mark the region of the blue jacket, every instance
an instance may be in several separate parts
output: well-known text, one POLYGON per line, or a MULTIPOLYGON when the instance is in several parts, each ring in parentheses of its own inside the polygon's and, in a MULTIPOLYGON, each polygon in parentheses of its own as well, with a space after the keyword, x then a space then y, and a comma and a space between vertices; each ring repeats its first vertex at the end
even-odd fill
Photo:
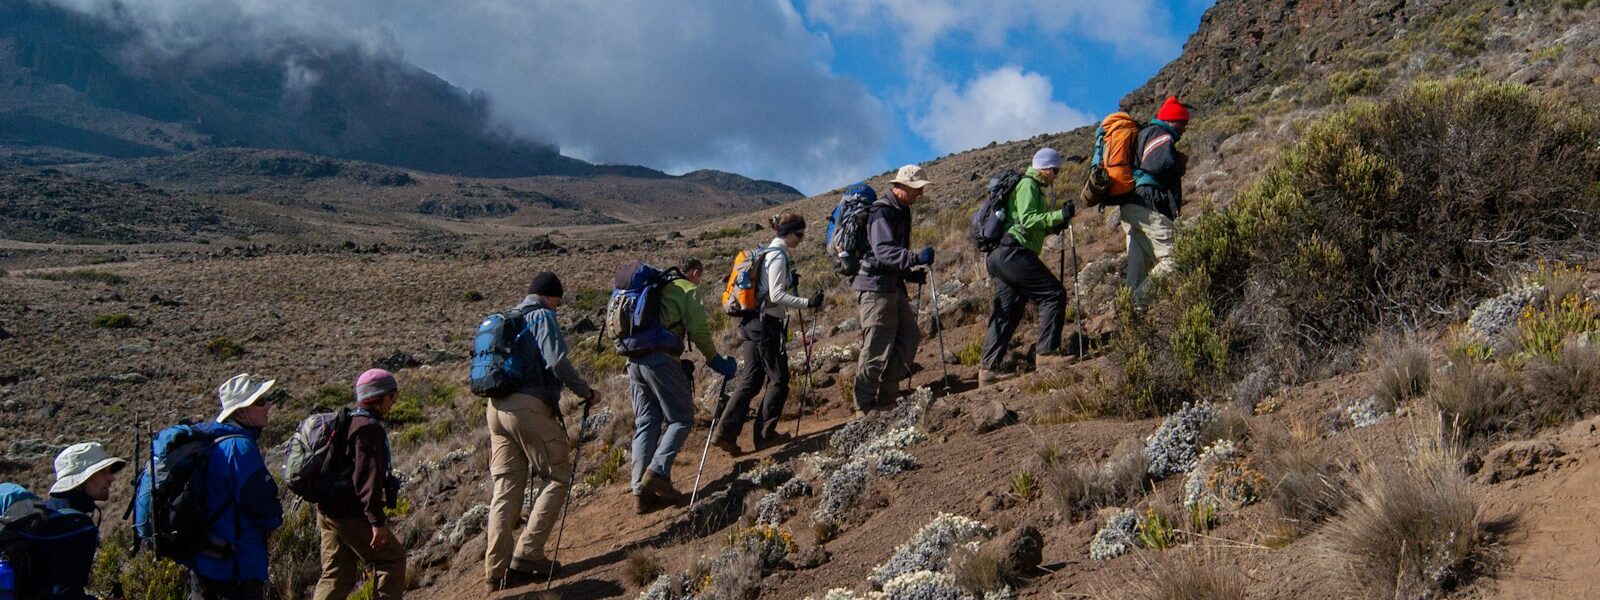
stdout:
POLYGON ((233 551, 223 556, 199 555, 189 567, 199 576, 214 581, 266 580, 268 576, 268 537, 282 522, 283 512, 276 487, 256 442, 261 430, 245 428, 229 423, 208 422, 197 426, 212 436, 233 436, 213 444, 206 466, 207 519, 211 520, 209 531, 214 540, 231 546, 233 551))

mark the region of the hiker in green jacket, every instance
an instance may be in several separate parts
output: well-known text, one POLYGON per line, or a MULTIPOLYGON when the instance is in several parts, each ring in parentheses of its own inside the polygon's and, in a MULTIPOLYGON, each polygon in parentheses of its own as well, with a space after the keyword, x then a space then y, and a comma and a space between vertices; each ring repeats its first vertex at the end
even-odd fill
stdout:
POLYGON ((1062 157, 1055 149, 1042 148, 1034 155, 1031 166, 1010 193, 1007 200, 1008 235, 1003 236, 1001 243, 987 255, 985 263, 995 291, 993 308, 984 344, 979 373, 979 384, 985 385, 1014 376, 1015 369, 1008 369, 1003 363, 1011 339, 1023 316, 1026 302, 1036 302, 1039 320, 1039 336, 1033 351, 1040 356, 1058 356, 1061 352, 1061 335, 1065 314, 1065 289, 1060 279, 1038 257, 1046 237, 1062 230, 1074 214, 1070 202, 1059 209, 1050 210, 1042 188, 1051 185, 1059 173, 1062 157))
MULTIPOLYGON (((635 431, 632 444, 633 465, 631 482, 636 512, 641 514, 681 502, 685 498, 671 484, 671 469, 675 458, 685 442, 694 419, 692 363, 678 355, 656 354, 629 360, 628 371, 635 415, 635 431)), ((710 368, 726 378, 735 374, 736 361, 718 354, 706 323, 706 312, 696 287, 703 274, 703 265, 698 259, 689 259, 679 270, 684 276, 663 287, 660 323, 701 352, 710 368)))

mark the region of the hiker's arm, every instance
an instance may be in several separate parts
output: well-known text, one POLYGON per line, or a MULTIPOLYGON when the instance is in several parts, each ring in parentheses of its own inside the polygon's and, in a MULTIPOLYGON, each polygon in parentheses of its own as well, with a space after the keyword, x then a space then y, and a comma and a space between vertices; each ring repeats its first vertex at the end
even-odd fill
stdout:
POLYGON ((681 308, 683 322, 688 334, 688 338, 707 360, 713 359, 719 355, 712 337, 709 332, 706 313, 703 303, 698 295, 685 291, 681 308))
POLYGON ((907 248, 896 244, 889 219, 876 210, 868 222, 868 240, 872 250, 874 263, 880 268, 885 267, 903 272, 908 271, 919 264, 916 255, 907 248))
POLYGON ((789 292, 788 258, 787 253, 780 251, 773 251, 767 255, 764 267, 764 275, 768 292, 768 303, 787 308, 802 309, 808 307, 808 300, 789 292))
POLYGON ((1140 168, 1153 177, 1163 182, 1167 182, 1183 175, 1184 166, 1176 151, 1173 138, 1170 134, 1161 133, 1154 136, 1141 150, 1140 168))
POLYGON ((235 473, 250 473, 241 483, 236 501, 238 509, 261 531, 266 532, 276 530, 283 523, 283 513, 278 494, 278 489, 257 448, 247 448, 240 444, 239 451, 231 453, 236 468, 235 473))
POLYGON ((1058 210, 1051 210, 1046 206, 1044 196, 1037 181, 1029 177, 1024 177, 1018 184, 1015 191, 1016 221, 1025 231, 1036 232, 1040 231, 1052 232, 1062 227, 1064 214, 1058 210))
POLYGON ((371 526, 381 527, 386 525, 385 504, 386 475, 385 460, 387 452, 383 429, 375 424, 365 424, 352 432, 354 461, 353 480, 356 495, 364 515, 371 526))
POLYGON ((540 311, 529 328, 533 335, 537 346, 545 361, 557 378, 569 388, 572 392, 585 399, 591 398, 594 392, 571 363, 569 358, 566 344, 555 320, 553 311, 540 311))

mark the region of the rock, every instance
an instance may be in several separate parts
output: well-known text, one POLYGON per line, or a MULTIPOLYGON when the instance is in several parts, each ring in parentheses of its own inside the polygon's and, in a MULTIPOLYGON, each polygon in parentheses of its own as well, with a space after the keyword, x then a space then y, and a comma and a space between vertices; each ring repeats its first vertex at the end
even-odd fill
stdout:
POLYGON ((1551 442, 1544 440, 1527 440, 1507 443, 1495 449, 1486 455, 1476 477, 1482 483, 1491 484, 1523 477, 1544 470, 1574 461, 1551 442))
POLYGON ((959 407, 947 402, 936 402, 929 406, 924 413, 923 422, 930 431, 942 431, 946 424, 960 416, 962 411, 959 407))
POLYGON ((4 340, 13 338, 14 336, 9 332, 2 327, 0 327, 0 340, 4 340))
POLYGON ((831 374, 835 374, 839 372, 841 368, 841 361, 838 357, 832 356, 828 356, 823 361, 820 370, 824 373, 831 374))
POLYGON ((489 505, 480 503, 475 505, 464 513, 449 530, 447 541, 451 547, 459 547, 473 537, 482 532, 489 514, 489 505))
POLYGON ((972 413, 974 432, 980 434, 990 432, 1016 423, 1018 419, 1017 413, 1009 409, 997 399, 987 406, 972 413))
POLYGON ((801 550, 792 555, 789 560, 794 567, 799 570, 807 570, 816 568, 825 564, 831 560, 831 553, 821 546, 813 546, 801 550))
POLYGON ((855 331, 860 328, 858 321, 854 318, 850 318, 839 323, 837 327, 838 332, 842 333, 855 331))
POLYGON ((583 316, 576 320, 570 327, 571 333, 585 333, 597 331, 600 329, 593 320, 587 316, 583 316))
POLYGON ((994 495, 990 495, 984 497, 980 505, 980 514, 992 514, 1004 508, 1004 503, 1002 499, 994 495))
POLYGON ((753 233, 763 230, 762 226, 756 223, 751 222, 748 222, 741 224, 740 229, 742 233, 753 233))
POLYGON ((373 362, 373 367, 387 370, 392 372, 414 367, 421 366, 422 363, 412 355, 399 350, 396 350, 388 356, 377 359, 373 362))
POLYGON ((1012 573, 1024 573, 1036 570, 1043 561, 1042 550, 1045 543, 1042 533, 1035 527, 1029 525, 1019 527, 986 542, 979 548, 981 552, 1008 566, 1012 573))

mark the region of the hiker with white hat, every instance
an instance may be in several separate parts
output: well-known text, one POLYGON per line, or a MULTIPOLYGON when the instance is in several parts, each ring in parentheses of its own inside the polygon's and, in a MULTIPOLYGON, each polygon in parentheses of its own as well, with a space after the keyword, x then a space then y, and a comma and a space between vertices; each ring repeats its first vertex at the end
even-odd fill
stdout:
POLYGON ((1050 186, 1058 176, 1063 161, 1061 153, 1045 146, 1035 153, 1030 166, 1008 194, 1006 216, 1007 235, 1002 236, 1001 243, 987 254, 985 264, 995 291, 992 312, 983 346, 979 375, 979 385, 985 385, 1015 376, 1019 367, 1030 368, 1032 364, 1006 365, 1004 360, 1011 340, 1024 315, 1026 304, 1031 301, 1037 305, 1039 335, 1026 362, 1031 363, 1034 356, 1060 357, 1062 351, 1061 334, 1064 323, 1066 292, 1061 279, 1051 272, 1039 257, 1045 238, 1065 228, 1073 215, 1073 205, 1068 203, 1058 210, 1048 210, 1044 189, 1050 186))
POLYGON ((854 383, 854 399, 858 415, 868 411, 892 406, 898 395, 900 384, 911 376, 915 356, 921 337, 916 314, 910 303, 907 283, 923 284, 928 272, 917 268, 932 265, 936 253, 930 245, 918 251, 911 249, 912 209, 930 183, 919 165, 905 165, 898 170, 888 193, 880 196, 869 209, 867 230, 868 250, 861 260, 861 269, 848 284, 857 294, 862 342, 858 368, 854 383))
POLYGON ((211 547, 203 550, 191 561, 191 598, 207 600, 252 600, 265 598, 268 578, 268 538, 282 523, 283 513, 276 484, 266 466, 257 441, 270 416, 269 393, 276 381, 253 378, 248 374, 239 374, 224 382, 217 391, 221 409, 215 421, 197 426, 213 441, 205 466, 206 518, 211 547))
POLYGON ((41 507, 46 521, 34 535, 36 539, 29 546, 29 562, 31 569, 29 580, 18 581, 18 591, 35 593, 44 598, 77 600, 93 598, 85 593, 99 544, 98 525, 94 517, 99 511, 98 503, 109 500, 115 474, 127 464, 123 459, 111 456, 98 442, 87 442, 67 446, 54 460, 56 479, 41 507))

